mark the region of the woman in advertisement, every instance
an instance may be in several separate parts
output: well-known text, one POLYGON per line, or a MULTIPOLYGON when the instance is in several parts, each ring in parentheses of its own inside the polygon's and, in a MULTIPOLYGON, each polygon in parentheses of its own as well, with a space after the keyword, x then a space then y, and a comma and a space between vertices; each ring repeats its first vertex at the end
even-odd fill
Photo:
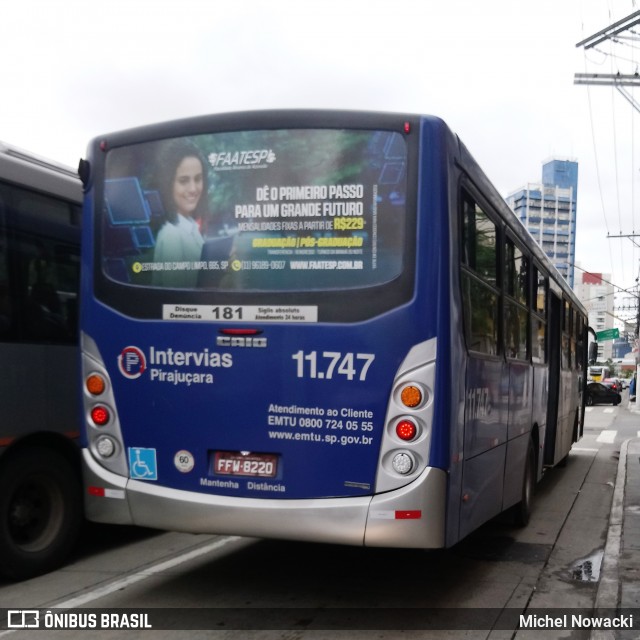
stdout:
POLYGON ((197 148, 183 139, 168 144, 161 157, 159 176, 160 191, 166 215, 156 239, 154 254, 154 262, 172 263, 172 268, 168 270, 154 271, 153 285, 172 287, 196 287, 198 278, 198 271, 190 266, 195 262, 200 261, 204 242, 200 227, 208 218, 208 181, 206 165, 197 148))

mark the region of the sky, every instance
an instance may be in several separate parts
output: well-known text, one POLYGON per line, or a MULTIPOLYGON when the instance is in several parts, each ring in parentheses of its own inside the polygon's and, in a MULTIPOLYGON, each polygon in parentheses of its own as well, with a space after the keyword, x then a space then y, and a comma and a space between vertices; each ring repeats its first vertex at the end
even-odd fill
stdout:
POLYGON ((24 0, 0 3, 0 140, 72 166, 83 156, 90 140, 105 133, 151 123, 210 113, 269 108, 337 108, 431 114, 442 117, 460 137, 504 197, 524 185, 541 181, 542 163, 551 158, 573 159, 579 162, 577 261, 584 270, 609 274, 620 289, 634 288, 640 271, 640 239, 615 237, 640 232, 640 153, 635 142, 640 135, 640 114, 615 88, 574 86, 574 73, 636 73, 640 59, 640 38, 586 51, 576 43, 640 9, 638 0, 201 0, 24 0))

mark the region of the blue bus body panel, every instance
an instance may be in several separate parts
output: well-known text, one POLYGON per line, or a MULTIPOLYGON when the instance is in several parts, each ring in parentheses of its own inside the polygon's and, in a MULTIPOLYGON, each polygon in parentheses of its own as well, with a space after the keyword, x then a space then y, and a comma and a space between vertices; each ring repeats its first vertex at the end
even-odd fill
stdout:
MULTIPOLYGON (((408 546, 420 546, 420 534, 435 522, 434 545, 450 546, 483 523, 520 500, 530 440, 538 447, 536 477, 541 477, 550 381, 548 363, 532 362, 531 354, 508 354, 502 344, 483 353, 466 350, 461 279, 472 269, 461 260, 463 195, 489 211, 496 226, 496 244, 512 236, 534 264, 547 265, 539 248, 528 246, 526 233, 455 135, 437 118, 423 117, 407 138, 412 165, 407 190, 413 202, 407 233, 415 244, 395 278, 401 279, 410 267, 416 280, 381 312, 366 311, 345 321, 328 313, 319 321, 218 321, 163 319, 163 305, 182 306, 185 314, 199 314, 198 305, 218 305, 227 293, 223 288, 195 290, 154 289, 149 297, 157 307, 134 319, 136 286, 113 278, 129 298, 126 316, 95 297, 85 295, 81 309, 83 330, 97 351, 96 359, 107 372, 127 463, 117 470, 97 455, 95 425, 84 457, 92 456, 92 478, 101 478, 96 470, 102 463, 123 513, 130 508, 131 521, 154 526, 171 526, 173 514, 153 514, 158 505, 178 504, 195 519, 184 530, 205 531, 225 519, 216 531, 252 535, 251 517, 262 518, 255 535, 289 536, 277 518, 316 511, 308 523, 322 522, 322 508, 332 512, 329 541, 343 541, 341 523, 344 512, 354 516, 348 542, 369 539, 392 547, 399 527, 414 527, 408 546), (418 376, 429 398, 429 410, 421 414, 422 443, 405 444, 397 436, 399 384, 418 376), (419 471, 406 478, 389 461, 404 447, 419 460, 419 471), (257 464, 245 475, 238 465, 242 458, 257 464), (193 513, 212 507, 198 523, 193 513), (399 525, 395 520, 405 518, 416 521, 399 525), (298 503, 274 505, 287 499, 298 503)), ((97 271, 92 252, 97 234, 89 214, 94 208, 91 189, 85 201, 83 291, 94 292, 97 271)), ((285 290, 294 307, 299 295, 321 309, 333 295, 345 295, 323 275, 316 289, 285 290)), ((572 424, 571 399, 560 394, 566 407, 557 430, 555 454, 565 451, 572 424)), ((229 298, 254 305, 250 290, 233 291, 229 298)), ((353 285, 354 297, 361 306, 368 280, 353 285)), ((501 315, 504 294, 500 276, 494 286, 501 315)), ((324 539, 303 527, 303 539, 324 539)), ((383 282, 393 297, 395 279, 383 282)), ((264 301, 270 290, 256 288, 264 301)), ((200 123, 186 129, 199 135, 200 123)), ((501 264, 502 249, 496 249, 496 262, 501 264)), ((504 317, 497 324, 504 334, 504 317)))
POLYGON ((424 117, 422 125, 420 165, 418 175, 418 216, 416 234, 418 245, 416 264, 417 282, 415 318, 429 318, 431 324, 429 337, 436 336, 438 341, 438 352, 445 355, 436 360, 436 393, 433 424, 437 426, 432 430, 429 457, 430 466, 449 471, 461 436, 461 424, 457 424, 455 416, 459 413, 460 402, 464 400, 464 345, 460 342, 458 328, 462 318, 456 317, 457 269, 453 266, 457 257, 457 244, 451 240, 457 231, 457 202, 459 187, 459 171, 456 165, 458 157, 458 141, 443 121, 434 117, 424 117))
POLYGON ((302 498, 361 495, 372 493, 386 408, 394 375, 404 355, 420 338, 410 321, 411 305, 370 322, 350 327, 279 325, 263 326, 267 347, 216 347, 219 326, 204 323, 134 322, 114 314, 102 326, 94 336, 111 378, 126 448, 152 449, 158 473, 150 481, 174 488, 227 495, 302 498), (212 472, 213 451, 276 454, 279 458, 277 475, 272 478, 227 477, 212 472), (297 378, 299 363, 291 357, 299 351, 317 354, 318 370, 316 379, 309 378, 307 364, 304 378, 297 378), (120 364, 133 346, 145 355, 146 366, 143 372, 137 364, 124 376, 120 364), (196 467, 185 474, 175 465, 175 457, 181 450, 191 453, 196 467), (345 354, 354 354, 354 380, 337 370, 345 354), (364 382, 358 379, 359 369, 366 361, 361 354, 374 354, 364 382), (328 352, 341 354, 330 379, 326 379, 332 358, 321 356, 328 352), (182 354, 188 354, 189 365, 182 364, 182 354))
MULTIPOLYGON (((441 159, 456 153, 457 140, 438 118, 423 118, 420 133, 422 154, 419 160, 418 208, 421 212, 416 233, 416 273, 420 274, 413 299, 407 304, 367 321, 348 324, 294 323, 243 324, 150 320, 133 320, 85 296, 82 309, 82 327, 92 327, 88 335, 94 340, 109 374, 129 462, 129 477, 181 490, 228 496, 294 499, 373 495, 388 403, 397 369, 413 346, 435 337, 446 353, 452 350, 459 362, 461 355, 451 343, 451 256, 449 248, 449 203, 456 179, 441 159), (275 477, 243 477, 218 474, 213 467, 215 452, 245 452, 277 455, 278 467, 275 477), (217 346, 221 330, 241 327, 259 328, 263 346, 217 346), (176 460, 186 452, 194 467, 186 469, 176 460), (134 472, 132 464, 143 461, 144 474, 134 472), (316 377, 311 377, 311 354, 315 354, 316 377), (372 356, 364 380, 359 380, 362 368, 372 356)), ((430 450, 423 453, 430 466, 447 470, 451 459, 448 425, 459 400, 457 387, 453 389, 449 357, 436 362, 435 423, 448 426, 432 429, 430 450)), ((91 278, 94 263, 89 251, 84 251, 84 278, 91 278)), ((95 230, 90 222, 84 226, 85 247, 92 247, 95 230)), ((89 211, 93 208, 91 191, 84 202, 89 211)), ((174 304, 170 291, 166 292, 166 304, 174 304)))

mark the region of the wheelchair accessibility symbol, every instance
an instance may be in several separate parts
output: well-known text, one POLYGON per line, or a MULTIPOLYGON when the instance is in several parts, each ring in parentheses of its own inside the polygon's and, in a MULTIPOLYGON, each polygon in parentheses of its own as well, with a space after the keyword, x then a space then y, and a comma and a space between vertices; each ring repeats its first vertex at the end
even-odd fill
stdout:
POLYGON ((158 480, 157 470, 156 449, 150 448, 131 447, 128 449, 129 455, 129 460, 130 476, 132 479, 153 480, 158 480))

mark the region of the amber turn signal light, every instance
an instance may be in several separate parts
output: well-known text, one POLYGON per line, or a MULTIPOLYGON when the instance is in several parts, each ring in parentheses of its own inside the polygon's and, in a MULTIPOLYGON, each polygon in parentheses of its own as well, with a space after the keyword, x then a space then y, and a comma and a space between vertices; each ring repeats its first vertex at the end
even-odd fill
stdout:
POLYGON ((106 384, 102 376, 95 374, 91 374, 86 378, 85 383, 87 391, 92 395, 96 396, 102 394, 105 390, 106 384))
POLYGON ((414 385, 408 385, 403 388, 400 395, 401 400, 404 405, 409 408, 414 408, 418 406, 422 403, 423 398, 423 394, 420 388, 414 385))

